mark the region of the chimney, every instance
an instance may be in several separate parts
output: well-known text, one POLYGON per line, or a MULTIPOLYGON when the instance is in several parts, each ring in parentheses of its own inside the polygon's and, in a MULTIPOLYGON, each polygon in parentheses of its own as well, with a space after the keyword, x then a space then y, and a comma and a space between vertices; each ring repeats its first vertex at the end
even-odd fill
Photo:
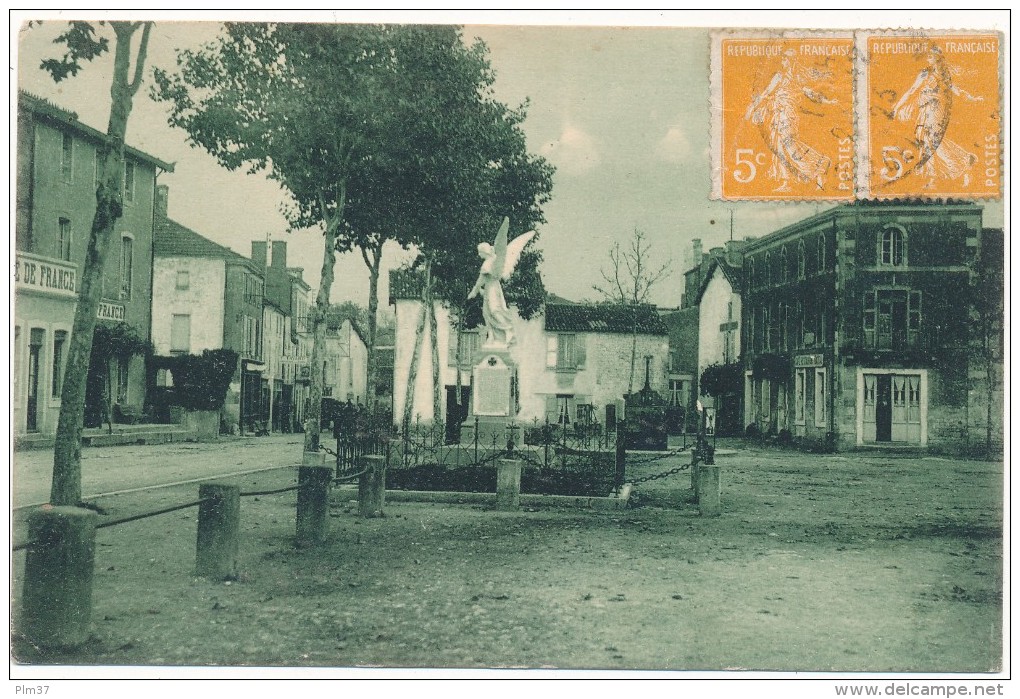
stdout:
POLYGON ((251 257, 256 266, 263 269, 266 267, 267 245, 265 241, 261 241, 253 240, 251 243, 251 257))
POLYGON ((702 263, 703 255, 702 242, 700 238, 692 240, 692 248, 693 254, 691 268, 700 267, 702 263))
POLYGON ((272 243, 272 254, 271 261, 272 267, 277 268, 286 269, 287 265, 287 242, 274 240, 272 243))
POLYGON ((725 248, 725 258, 728 265, 732 267, 742 267, 742 249, 745 243, 742 241, 731 241, 726 241, 725 248))
POLYGON ((168 202, 169 186, 165 184, 161 184, 156 186, 156 192, 154 204, 154 214, 157 219, 168 217, 168 202))

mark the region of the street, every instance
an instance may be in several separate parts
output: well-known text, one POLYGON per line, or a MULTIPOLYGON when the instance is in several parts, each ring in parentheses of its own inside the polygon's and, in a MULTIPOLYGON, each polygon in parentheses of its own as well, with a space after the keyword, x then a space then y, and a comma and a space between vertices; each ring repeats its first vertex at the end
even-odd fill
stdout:
MULTIPOLYGON (((225 437, 214 443, 188 443, 132 446, 91 447, 82 449, 82 487, 83 499, 102 494, 222 476, 242 472, 300 464, 303 436, 299 434, 275 434, 267 437, 225 437)), ((18 451, 13 456, 12 508, 19 508, 48 502, 52 477, 53 449, 18 451)))

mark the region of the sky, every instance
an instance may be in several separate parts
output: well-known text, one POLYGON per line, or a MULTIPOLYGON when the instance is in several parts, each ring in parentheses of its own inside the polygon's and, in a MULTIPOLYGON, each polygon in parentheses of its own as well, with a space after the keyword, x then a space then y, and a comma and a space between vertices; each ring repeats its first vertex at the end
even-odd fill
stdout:
MULTIPOLYGON (((651 301, 666 307, 678 306, 693 239, 700 238, 706 251, 725 242, 732 237, 761 236, 826 208, 828 204, 767 204, 711 201, 709 57, 709 28, 682 25, 720 25, 723 18, 704 14, 627 13, 623 15, 576 13, 509 14, 368 15, 332 13, 299 17, 323 21, 396 20, 455 21, 463 24, 466 42, 479 38, 487 43, 496 77, 495 96, 512 107, 529 100, 528 117, 523 125, 531 151, 545 156, 556 168, 551 201, 544 208, 547 223, 540 227, 538 243, 544 254, 543 277, 548 291, 575 300, 598 298, 591 286, 600 282, 613 242, 627 240, 636 228, 646 233, 655 260, 670 263, 672 272, 654 288, 651 301), (579 21, 613 26, 580 26, 579 21)), ((214 22, 182 22, 180 15, 157 15, 148 53, 146 83, 136 99, 128 128, 128 143, 176 166, 158 180, 170 186, 169 217, 242 255, 250 255, 251 240, 288 240, 288 264, 305 268, 305 280, 315 289, 322 256, 319 230, 289 232, 279 208, 287 196, 263 176, 224 170, 203 150, 189 146, 186 133, 166 125, 166 107, 148 98, 152 66, 173 68, 176 48, 194 48, 215 37, 220 26, 214 22)), ((58 55, 52 40, 63 27, 60 16, 11 37, 19 86, 77 113, 84 123, 106 130, 110 59, 92 64, 76 77, 57 85, 38 67, 42 58, 58 55)), ((359 254, 340 256, 331 300, 367 304, 368 274, 359 254)), ((869 26, 863 14, 743 15, 740 22, 762 25, 791 20, 810 26, 869 26)), ((919 21, 927 27, 955 20, 926 13, 918 18, 881 16, 883 26, 919 21)), ((395 246, 385 251, 384 269, 397 267, 411 255, 395 246)), ((994 203, 985 210, 985 225, 1003 225, 1003 205, 994 203)), ((270 19, 248 12, 243 19, 270 19)), ((963 23, 976 26, 972 15, 963 23)))

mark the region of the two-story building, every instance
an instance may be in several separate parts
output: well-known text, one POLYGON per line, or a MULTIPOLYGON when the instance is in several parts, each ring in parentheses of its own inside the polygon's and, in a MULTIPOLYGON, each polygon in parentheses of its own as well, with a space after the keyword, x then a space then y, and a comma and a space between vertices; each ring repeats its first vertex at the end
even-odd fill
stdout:
POLYGON ((349 401, 356 404, 365 405, 367 401, 367 372, 368 350, 364 334, 353 319, 330 316, 327 320, 325 343, 325 350, 323 354, 323 395, 339 401, 349 401))
MULTIPOLYGON (((525 321, 515 312, 515 341, 509 352, 517 368, 518 422, 548 421, 567 425, 579 420, 604 420, 607 405, 616 408, 627 393, 641 389, 648 369, 650 388, 665 396, 667 388, 668 344, 667 329, 654 307, 593 304, 547 303, 542 312, 525 321)), ((463 422, 470 408, 472 369, 481 358, 481 327, 456 333, 449 310, 437 300, 436 312, 442 415, 434 416, 430 328, 426 323, 415 385, 413 415, 426 423, 437 419, 448 424, 463 422), (459 385, 461 389, 459 405, 456 390, 459 385)), ((423 311, 419 279, 404 270, 390 273, 390 300, 396 311, 393 394, 394 416, 399 420, 405 406, 418 320, 423 311)))
MULTIPOLYGON (((16 186, 13 400, 13 429, 16 441, 19 437, 53 437, 60 408, 63 374, 87 246, 96 207, 99 149, 107 135, 80 122, 75 114, 21 91, 18 96, 16 186)), ((123 216, 116 222, 102 278, 102 298, 98 313, 98 323, 127 323, 137 337, 149 340, 151 327, 153 219, 154 195, 158 174, 173 170, 172 165, 129 146, 125 148, 123 216)), ((97 381, 90 381, 86 397, 86 426, 96 426, 104 416, 113 416, 115 405, 129 407, 140 415, 146 399, 145 356, 114 358, 107 367, 90 367, 90 375, 106 375, 108 387, 96 391, 97 381)))
POLYGON ((745 403, 746 418, 767 433, 787 430, 794 439, 842 448, 889 444, 910 445, 953 451, 968 449, 975 423, 968 388, 974 286, 982 231, 982 207, 968 202, 857 202, 825 211, 750 243, 745 249, 744 321, 745 403))
POLYGON ((168 188, 160 187, 154 238, 154 267, 152 339, 156 355, 198 354, 207 349, 231 349, 239 354, 237 370, 227 393, 222 419, 230 427, 236 426, 242 432, 251 431, 257 423, 268 422, 270 395, 268 383, 263 377, 266 367, 263 354, 264 280, 262 270, 249 259, 204 237, 167 217, 168 188))
MULTIPOLYGON (((698 310, 698 348, 697 375, 699 379, 709 366, 732 366, 737 370, 736 363, 741 359, 740 331, 741 303, 742 256, 740 249, 744 243, 731 242, 724 251, 713 254, 695 300, 698 310)), ((726 435, 741 434, 744 430, 742 385, 737 383, 730 389, 720 389, 714 397, 711 422, 716 433, 726 435)), ((700 393, 706 394, 706 387, 701 386, 700 393)))

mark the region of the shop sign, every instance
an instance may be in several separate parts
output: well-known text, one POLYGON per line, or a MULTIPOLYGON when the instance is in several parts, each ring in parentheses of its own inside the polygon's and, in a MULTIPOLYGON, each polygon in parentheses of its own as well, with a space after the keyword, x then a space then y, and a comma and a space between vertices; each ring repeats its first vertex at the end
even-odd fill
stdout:
POLYGON ((77 296, 76 264, 24 253, 17 253, 14 272, 17 291, 29 291, 56 295, 73 298, 77 296))

